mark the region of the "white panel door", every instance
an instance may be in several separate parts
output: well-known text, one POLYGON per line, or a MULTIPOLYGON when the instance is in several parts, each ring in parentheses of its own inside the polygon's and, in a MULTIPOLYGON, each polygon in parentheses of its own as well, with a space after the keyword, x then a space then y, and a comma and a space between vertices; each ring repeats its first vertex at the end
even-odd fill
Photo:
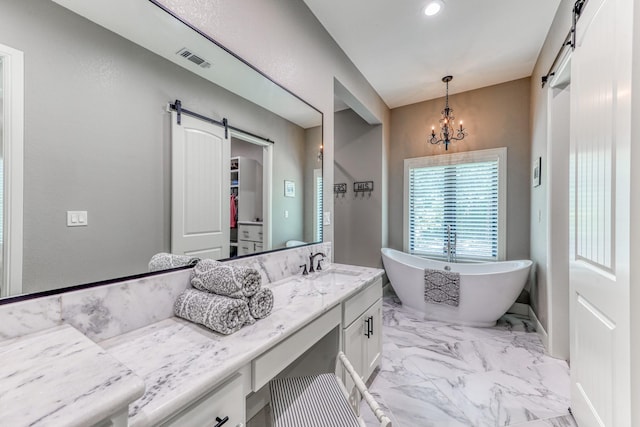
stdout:
POLYGON ((630 100, 631 66, 632 0, 589 0, 577 26, 577 46, 572 59, 571 98, 571 182, 570 249, 571 375, 572 409, 580 427, 630 427, 630 310, 629 306, 630 284, 630 149, 631 113, 630 100))
POLYGON ((176 112, 172 112, 172 214, 171 253, 182 254, 215 259, 225 258, 229 256, 230 203, 229 190, 230 141, 225 136, 225 128, 182 114, 181 125, 177 124, 176 112))

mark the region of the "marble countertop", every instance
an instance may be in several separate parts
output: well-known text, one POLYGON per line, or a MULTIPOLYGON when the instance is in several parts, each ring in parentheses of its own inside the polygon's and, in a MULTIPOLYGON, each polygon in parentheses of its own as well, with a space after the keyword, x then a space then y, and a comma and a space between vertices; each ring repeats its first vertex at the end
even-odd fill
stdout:
POLYGON ((174 317, 102 342, 100 345, 144 380, 147 390, 140 399, 130 405, 129 426, 146 426, 156 424, 210 390, 218 383, 244 366, 257 356, 292 334, 320 315, 327 311, 368 285, 383 274, 383 270, 371 268, 332 264, 329 269, 305 277, 294 276, 268 285, 274 293, 274 307, 270 316, 229 336, 224 336, 192 323, 174 317))
POLYGON ((21 426, 81 426, 92 425, 112 415, 143 395, 145 388, 143 380, 79 331, 68 325, 62 326, 0 342, 0 424, 14 427, 21 426))

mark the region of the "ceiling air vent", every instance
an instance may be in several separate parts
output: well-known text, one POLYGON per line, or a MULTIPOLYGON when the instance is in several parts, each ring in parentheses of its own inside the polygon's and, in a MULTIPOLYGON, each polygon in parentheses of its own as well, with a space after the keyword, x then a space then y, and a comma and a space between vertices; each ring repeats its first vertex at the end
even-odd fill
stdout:
POLYGON ((210 63, 199 56, 194 54, 190 49, 184 48, 177 52, 178 55, 194 63, 202 68, 210 68, 212 64, 210 63))

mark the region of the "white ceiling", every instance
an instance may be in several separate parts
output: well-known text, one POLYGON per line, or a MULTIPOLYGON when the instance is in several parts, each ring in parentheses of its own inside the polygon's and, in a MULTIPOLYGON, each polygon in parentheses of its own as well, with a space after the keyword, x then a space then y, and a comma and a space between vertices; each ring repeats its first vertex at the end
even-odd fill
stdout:
POLYGON ((442 77, 449 74, 455 76, 450 85, 450 93, 457 93, 530 76, 560 1, 555 0, 443 0, 445 6, 437 16, 425 17, 423 10, 430 0, 303 0, 387 104, 393 108, 443 96, 445 89, 442 77))

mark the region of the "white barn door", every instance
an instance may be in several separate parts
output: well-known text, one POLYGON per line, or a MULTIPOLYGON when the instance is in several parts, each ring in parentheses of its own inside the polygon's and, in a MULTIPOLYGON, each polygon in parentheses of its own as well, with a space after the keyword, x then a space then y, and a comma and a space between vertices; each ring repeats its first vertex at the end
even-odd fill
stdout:
POLYGON ((577 25, 577 44, 572 61, 571 94, 571 211, 570 236, 571 374, 572 410, 580 427, 631 427, 630 350, 630 262, 640 262, 630 259, 630 204, 632 200, 630 177, 631 119, 631 77, 633 0, 589 0, 577 25))
POLYGON ((225 136, 225 128, 182 114, 181 125, 177 124, 177 113, 172 111, 172 191, 171 252, 175 254, 193 255, 202 258, 220 259, 229 257, 230 201, 229 191, 230 141, 225 136))

